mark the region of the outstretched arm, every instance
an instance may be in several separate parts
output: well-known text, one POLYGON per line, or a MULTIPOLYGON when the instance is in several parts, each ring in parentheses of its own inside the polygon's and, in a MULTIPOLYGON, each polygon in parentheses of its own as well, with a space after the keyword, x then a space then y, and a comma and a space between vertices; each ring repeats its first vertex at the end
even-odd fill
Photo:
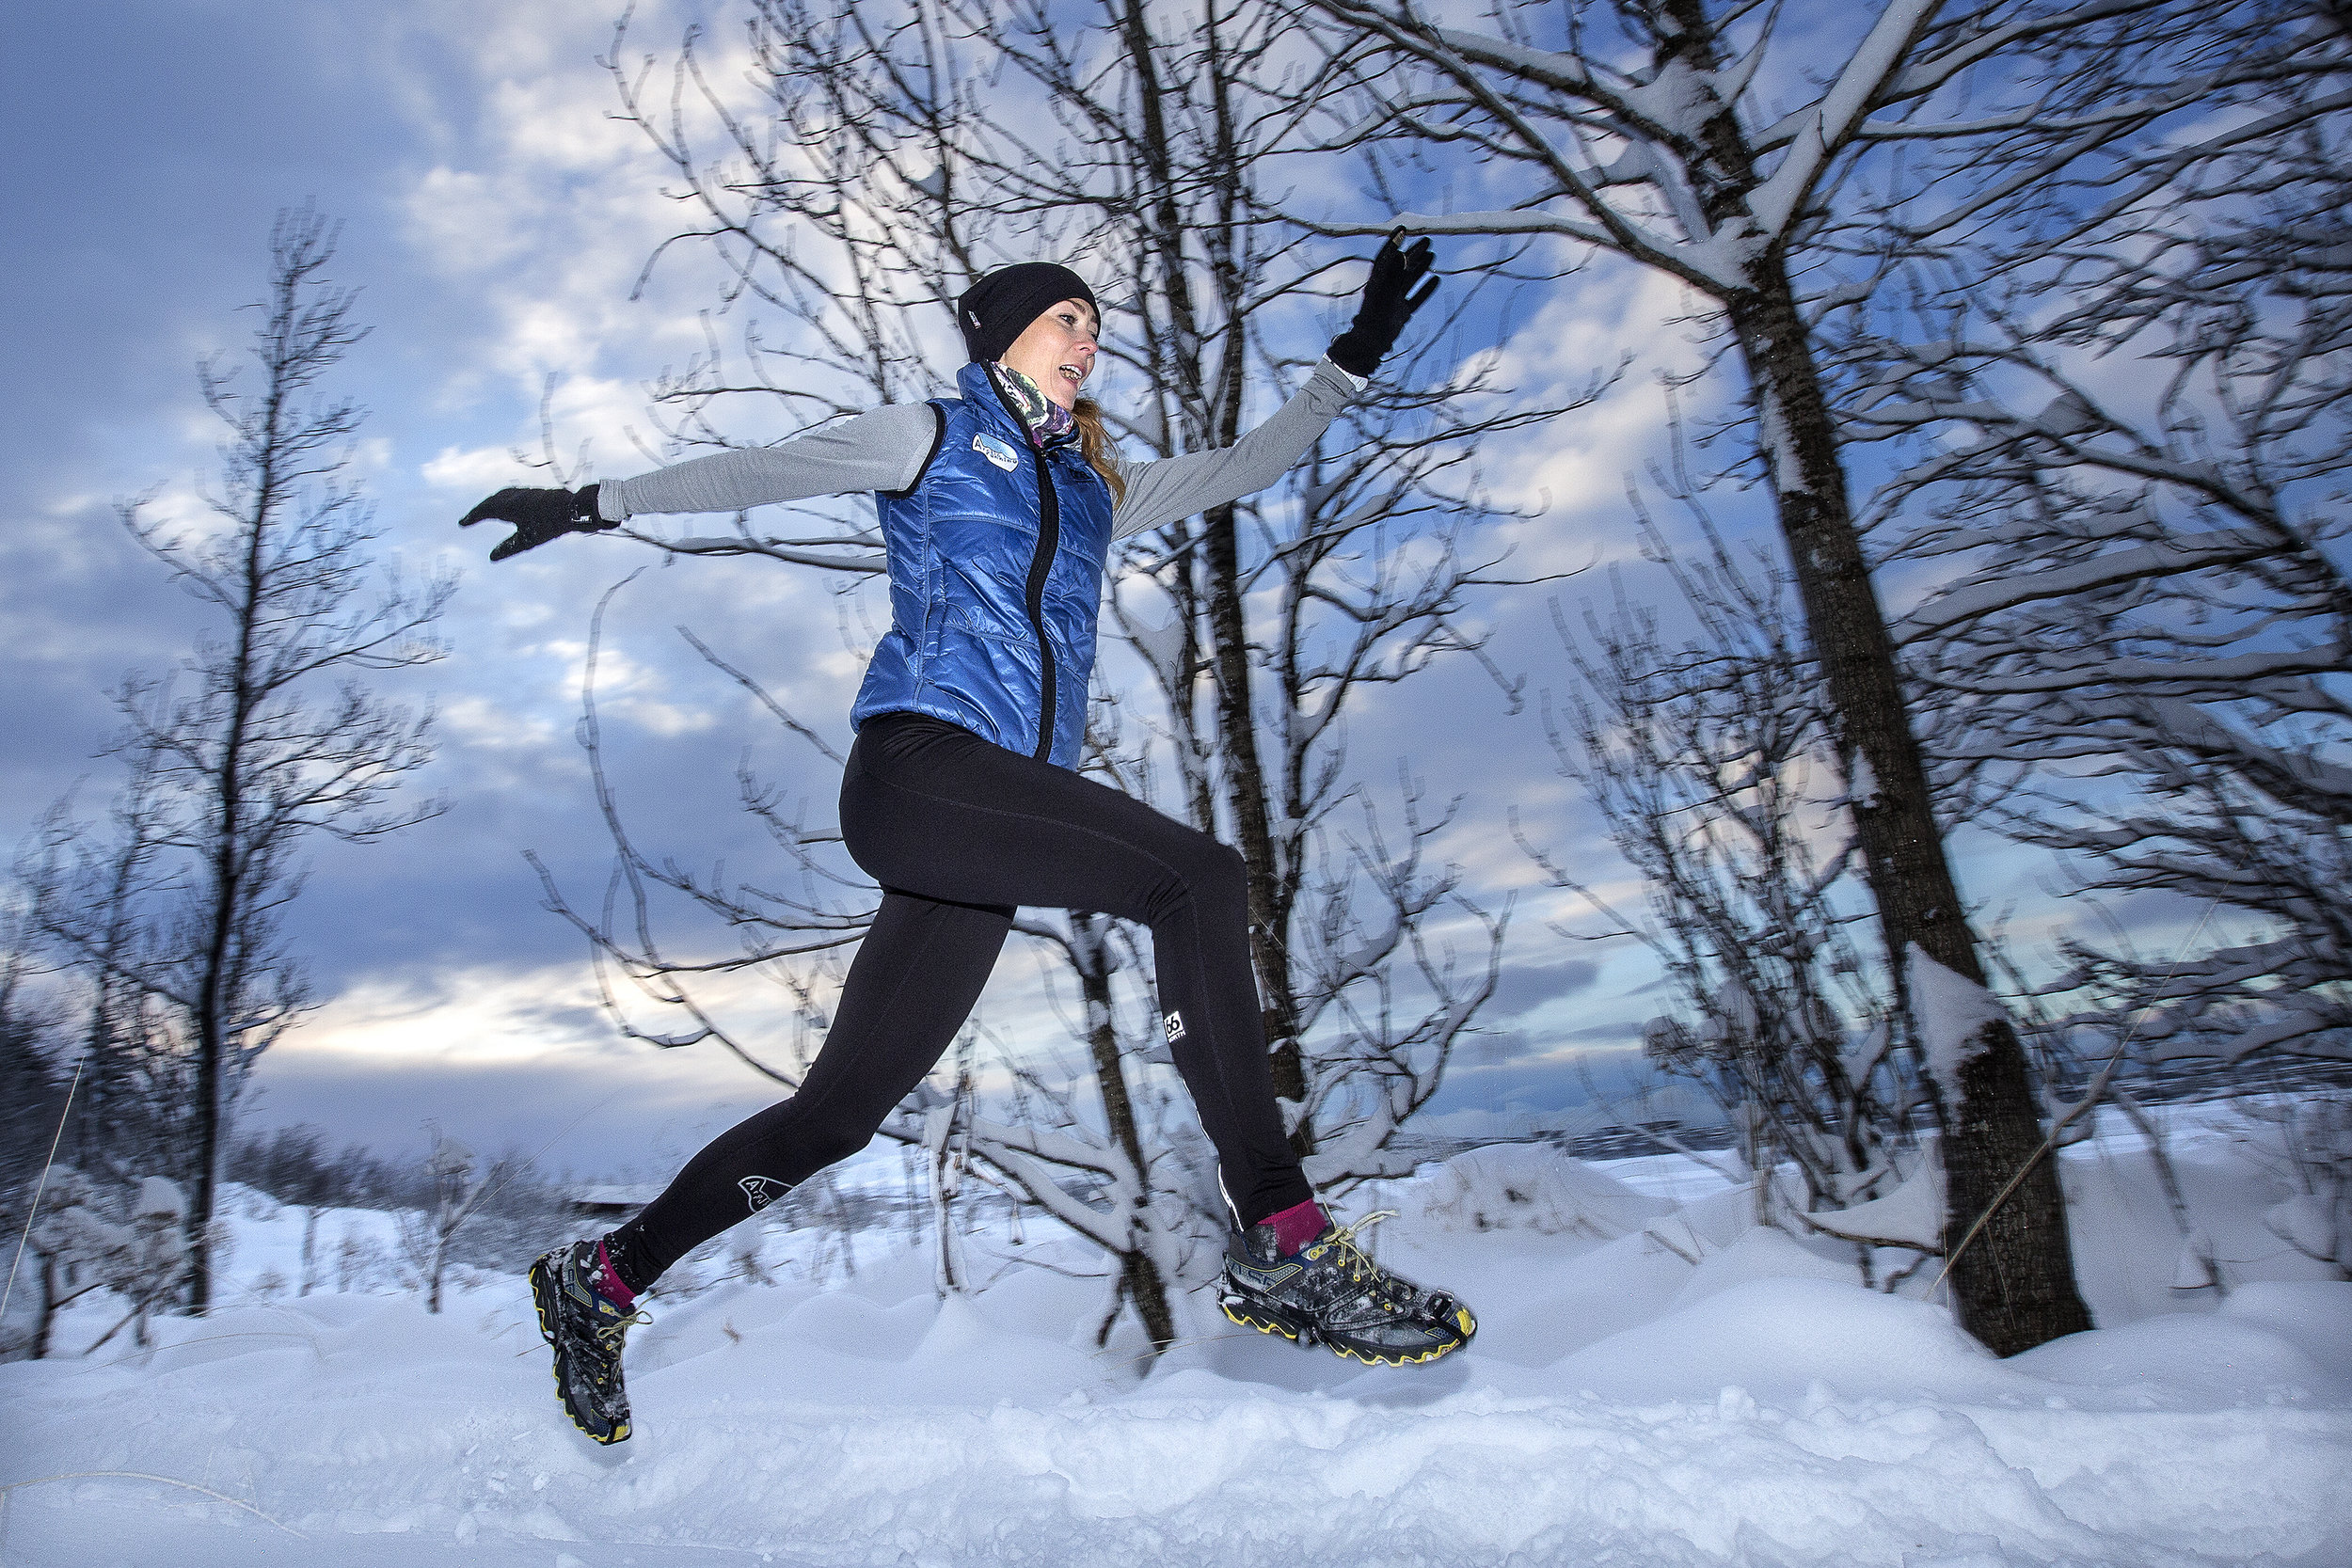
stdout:
POLYGON ((937 433, 938 413, 927 404, 887 405, 771 447, 731 451, 689 460, 629 480, 607 482, 577 491, 551 489, 504 489, 476 506, 460 524, 497 519, 516 524, 516 532, 491 551, 492 561, 502 560, 566 532, 602 531, 638 515, 743 511, 751 506, 836 494, 901 489, 917 477, 937 433))
POLYGON ((599 511, 606 519, 617 522, 637 515, 732 512, 756 505, 831 495, 902 489, 917 476, 937 431, 938 412, 926 403, 886 405, 771 447, 734 450, 689 460, 630 480, 607 483, 599 490, 599 511))
POLYGON ((1270 418, 1239 438, 1232 447, 1123 467, 1127 488, 1114 515, 1114 537, 1124 537, 1154 529, 1263 489, 1291 468, 1364 384, 1326 358, 1303 387, 1270 418))
POLYGON ((1336 339, 1305 387, 1273 416, 1230 447, 1122 468, 1128 488, 1115 515, 1114 538, 1152 530, 1267 487, 1297 461, 1377 368, 1411 317, 1438 288, 1428 239, 1401 247, 1397 231, 1375 257, 1358 312, 1348 330, 1336 339))

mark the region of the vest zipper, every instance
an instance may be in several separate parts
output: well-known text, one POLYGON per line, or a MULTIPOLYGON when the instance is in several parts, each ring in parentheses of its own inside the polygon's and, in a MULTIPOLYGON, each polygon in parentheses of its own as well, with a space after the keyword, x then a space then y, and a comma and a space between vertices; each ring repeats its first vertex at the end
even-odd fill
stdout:
POLYGON ((1027 582, 1027 611, 1041 652, 1041 681, 1038 740, 1032 758, 1042 762, 1049 759, 1054 738, 1054 721, 1057 706, 1057 667, 1043 622, 1042 597, 1058 541, 1058 502, 1042 451, 1031 448, 1037 464, 1040 488, 1041 529, 1027 582))
POLYGON ((1058 502, 1046 462, 1046 454, 1029 436, 1028 429, 990 373, 987 380, 1036 465, 1041 512, 1041 531, 1027 576, 1025 610, 1039 648, 1041 663, 1040 714, 1033 760, 1049 761, 1053 743, 1057 690, 1057 665, 1047 635, 1042 613, 1043 594, 1058 542, 1058 502))

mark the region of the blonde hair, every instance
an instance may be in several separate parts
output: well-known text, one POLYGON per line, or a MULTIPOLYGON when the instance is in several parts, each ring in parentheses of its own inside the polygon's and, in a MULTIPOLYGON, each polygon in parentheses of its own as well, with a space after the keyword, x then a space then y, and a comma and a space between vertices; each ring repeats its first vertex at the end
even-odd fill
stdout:
POLYGON ((1090 398, 1079 398, 1072 409, 1083 457, 1104 480, 1110 489, 1115 506, 1123 501, 1127 484, 1115 461, 1112 439, 1104 426, 1101 405, 1090 398))

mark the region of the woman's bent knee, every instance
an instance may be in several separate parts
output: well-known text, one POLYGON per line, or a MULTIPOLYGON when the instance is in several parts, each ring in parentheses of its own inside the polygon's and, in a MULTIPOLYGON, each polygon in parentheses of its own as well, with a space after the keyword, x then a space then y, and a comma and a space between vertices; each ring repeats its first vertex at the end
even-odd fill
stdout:
POLYGON ((879 1126, 860 1128, 832 1127, 811 1130, 798 1144, 794 1164, 804 1168, 799 1180, 843 1161, 864 1149, 871 1141, 879 1126))
POLYGON ((1237 911, 1246 922, 1248 895, 1248 864, 1239 851, 1204 834, 1190 833, 1180 851, 1168 859, 1170 874, 1156 891, 1151 914, 1153 924, 1184 908, 1228 916, 1237 911))
POLYGON ((1248 895, 1248 872, 1246 859, 1236 847, 1216 843, 1206 892, 1224 902, 1237 902, 1246 909, 1248 895))
POLYGON ((866 1148, 878 1129, 880 1118, 811 1114, 798 1100, 784 1101, 757 1119, 755 1141, 738 1148, 769 1177, 796 1184, 816 1172, 846 1159, 866 1148))

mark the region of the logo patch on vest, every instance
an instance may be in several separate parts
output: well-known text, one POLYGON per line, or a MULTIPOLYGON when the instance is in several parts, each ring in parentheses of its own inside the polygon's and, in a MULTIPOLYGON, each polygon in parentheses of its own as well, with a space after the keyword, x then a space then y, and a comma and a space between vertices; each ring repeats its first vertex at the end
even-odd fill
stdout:
POLYGON ((747 1196, 750 1212, 756 1213, 789 1190, 789 1184, 763 1176, 755 1175, 740 1179, 738 1184, 747 1196))
POLYGON ((993 465, 1003 470, 1010 471, 1018 467, 1019 459, 1015 450, 1009 444, 989 433, 975 434, 972 442, 972 449, 980 452, 993 465))
POLYGON ((1171 1010, 1165 1015, 1164 1022, 1165 1037, 1168 1043, 1171 1045, 1186 1037, 1186 1030, 1179 1011, 1171 1010))

